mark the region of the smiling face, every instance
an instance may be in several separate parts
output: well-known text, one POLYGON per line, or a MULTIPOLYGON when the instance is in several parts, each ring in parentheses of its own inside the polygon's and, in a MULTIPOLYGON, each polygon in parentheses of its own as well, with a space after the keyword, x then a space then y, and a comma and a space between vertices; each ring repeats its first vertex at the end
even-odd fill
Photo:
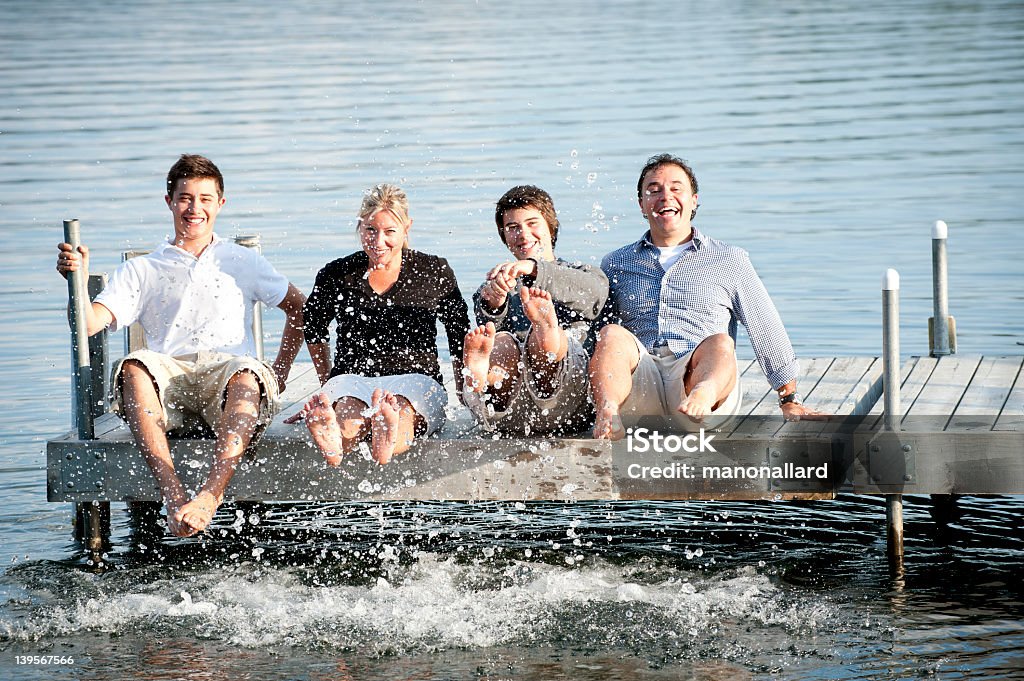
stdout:
POLYGON ((360 219, 358 230, 363 251, 369 256, 370 269, 390 269, 401 264, 401 253, 406 241, 411 223, 404 223, 388 210, 379 210, 367 218, 360 219))
POLYGON ((177 181, 173 194, 164 198, 173 215, 176 245, 191 252, 202 251, 211 241, 216 219, 225 200, 219 193, 217 182, 214 178, 185 178, 177 181))
POLYGON ((639 202, 640 207, 649 224, 653 243, 658 246, 673 246, 688 241, 692 236, 691 217, 698 204, 698 196, 693 191, 688 177, 682 168, 673 164, 662 164, 649 171, 642 180, 639 202))
POLYGON ((550 228, 546 220, 539 210, 531 206, 506 210, 503 215, 502 232, 506 246, 517 259, 554 260, 553 247, 550 228))

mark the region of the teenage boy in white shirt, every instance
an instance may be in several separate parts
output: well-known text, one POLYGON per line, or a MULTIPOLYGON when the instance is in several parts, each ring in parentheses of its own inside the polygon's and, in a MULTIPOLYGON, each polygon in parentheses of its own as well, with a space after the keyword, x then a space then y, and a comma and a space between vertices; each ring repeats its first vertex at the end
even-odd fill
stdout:
MULTIPOLYGON (((223 177, 215 165, 203 156, 184 155, 169 169, 165 201, 173 216, 174 239, 160 244, 152 253, 126 261, 113 273, 106 288, 86 310, 87 331, 90 336, 104 329, 118 330, 138 321, 143 326, 147 348, 125 356, 113 367, 112 408, 124 418, 158 485, 167 508, 168 529, 176 536, 190 536, 205 530, 223 499, 226 489, 243 453, 273 417, 278 398, 302 341, 304 295, 257 252, 220 239, 214 232, 215 219, 225 202, 223 177), (175 471, 166 432, 182 426, 189 416, 202 418, 217 434, 216 451, 210 475, 198 492, 190 497, 175 471), (252 327, 253 304, 257 301, 284 310, 286 318, 278 355, 271 366, 257 359, 252 327)), ((80 267, 88 277, 89 249, 60 243, 56 269, 64 276, 80 267)))

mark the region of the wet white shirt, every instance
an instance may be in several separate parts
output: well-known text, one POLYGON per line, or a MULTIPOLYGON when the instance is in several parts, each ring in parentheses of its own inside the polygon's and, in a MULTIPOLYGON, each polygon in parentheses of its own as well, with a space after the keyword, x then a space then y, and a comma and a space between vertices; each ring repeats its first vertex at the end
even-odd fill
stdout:
POLYGON ((255 356, 256 348, 252 327, 254 301, 275 307, 285 298, 289 282, 257 251, 224 241, 214 234, 213 241, 198 258, 174 245, 164 241, 152 253, 126 261, 112 275, 107 286, 95 300, 110 310, 114 317, 112 331, 140 322, 144 330, 148 349, 172 356, 179 356, 205 351, 255 356))

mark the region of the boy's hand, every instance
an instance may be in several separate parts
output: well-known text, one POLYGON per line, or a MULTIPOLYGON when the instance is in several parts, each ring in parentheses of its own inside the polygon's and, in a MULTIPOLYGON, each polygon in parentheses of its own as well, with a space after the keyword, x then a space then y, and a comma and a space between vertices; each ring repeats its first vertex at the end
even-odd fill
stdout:
POLYGON ((69 243, 60 243, 58 246, 58 255, 56 263, 56 270, 66 279, 69 273, 77 270, 81 267, 88 277, 89 265, 89 248, 80 244, 77 253, 69 243))

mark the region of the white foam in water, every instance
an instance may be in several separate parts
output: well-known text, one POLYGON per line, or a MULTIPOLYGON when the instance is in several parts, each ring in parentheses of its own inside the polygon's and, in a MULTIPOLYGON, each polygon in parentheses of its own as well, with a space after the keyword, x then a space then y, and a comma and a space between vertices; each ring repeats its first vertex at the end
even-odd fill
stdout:
MULTIPOLYGON (((373 585, 311 585, 300 580, 300 575, 286 569, 257 570, 251 574, 211 571, 189 579, 188 590, 181 589, 181 580, 166 580, 137 587, 139 593, 113 593, 61 603, 62 594, 52 594, 28 618, 0 621, 0 634, 11 640, 31 640, 86 631, 123 633, 143 627, 171 630, 182 635, 199 634, 245 647, 322 645, 357 648, 369 652, 456 647, 484 648, 524 641, 543 642, 547 627, 577 627, 578 606, 607 607, 611 615, 601 620, 611 633, 645 608, 669 620, 675 629, 691 637, 717 631, 725 617, 743 627, 774 627, 807 630, 835 614, 828 605, 787 594, 750 567, 727 576, 682 578, 672 569, 673 578, 657 583, 639 583, 629 567, 600 564, 574 568, 540 563, 512 563, 505 566, 461 564, 429 554, 421 554, 413 568, 397 568, 390 578, 381 577, 373 585)), ((580 629, 579 636, 588 641, 588 634, 580 629)))

